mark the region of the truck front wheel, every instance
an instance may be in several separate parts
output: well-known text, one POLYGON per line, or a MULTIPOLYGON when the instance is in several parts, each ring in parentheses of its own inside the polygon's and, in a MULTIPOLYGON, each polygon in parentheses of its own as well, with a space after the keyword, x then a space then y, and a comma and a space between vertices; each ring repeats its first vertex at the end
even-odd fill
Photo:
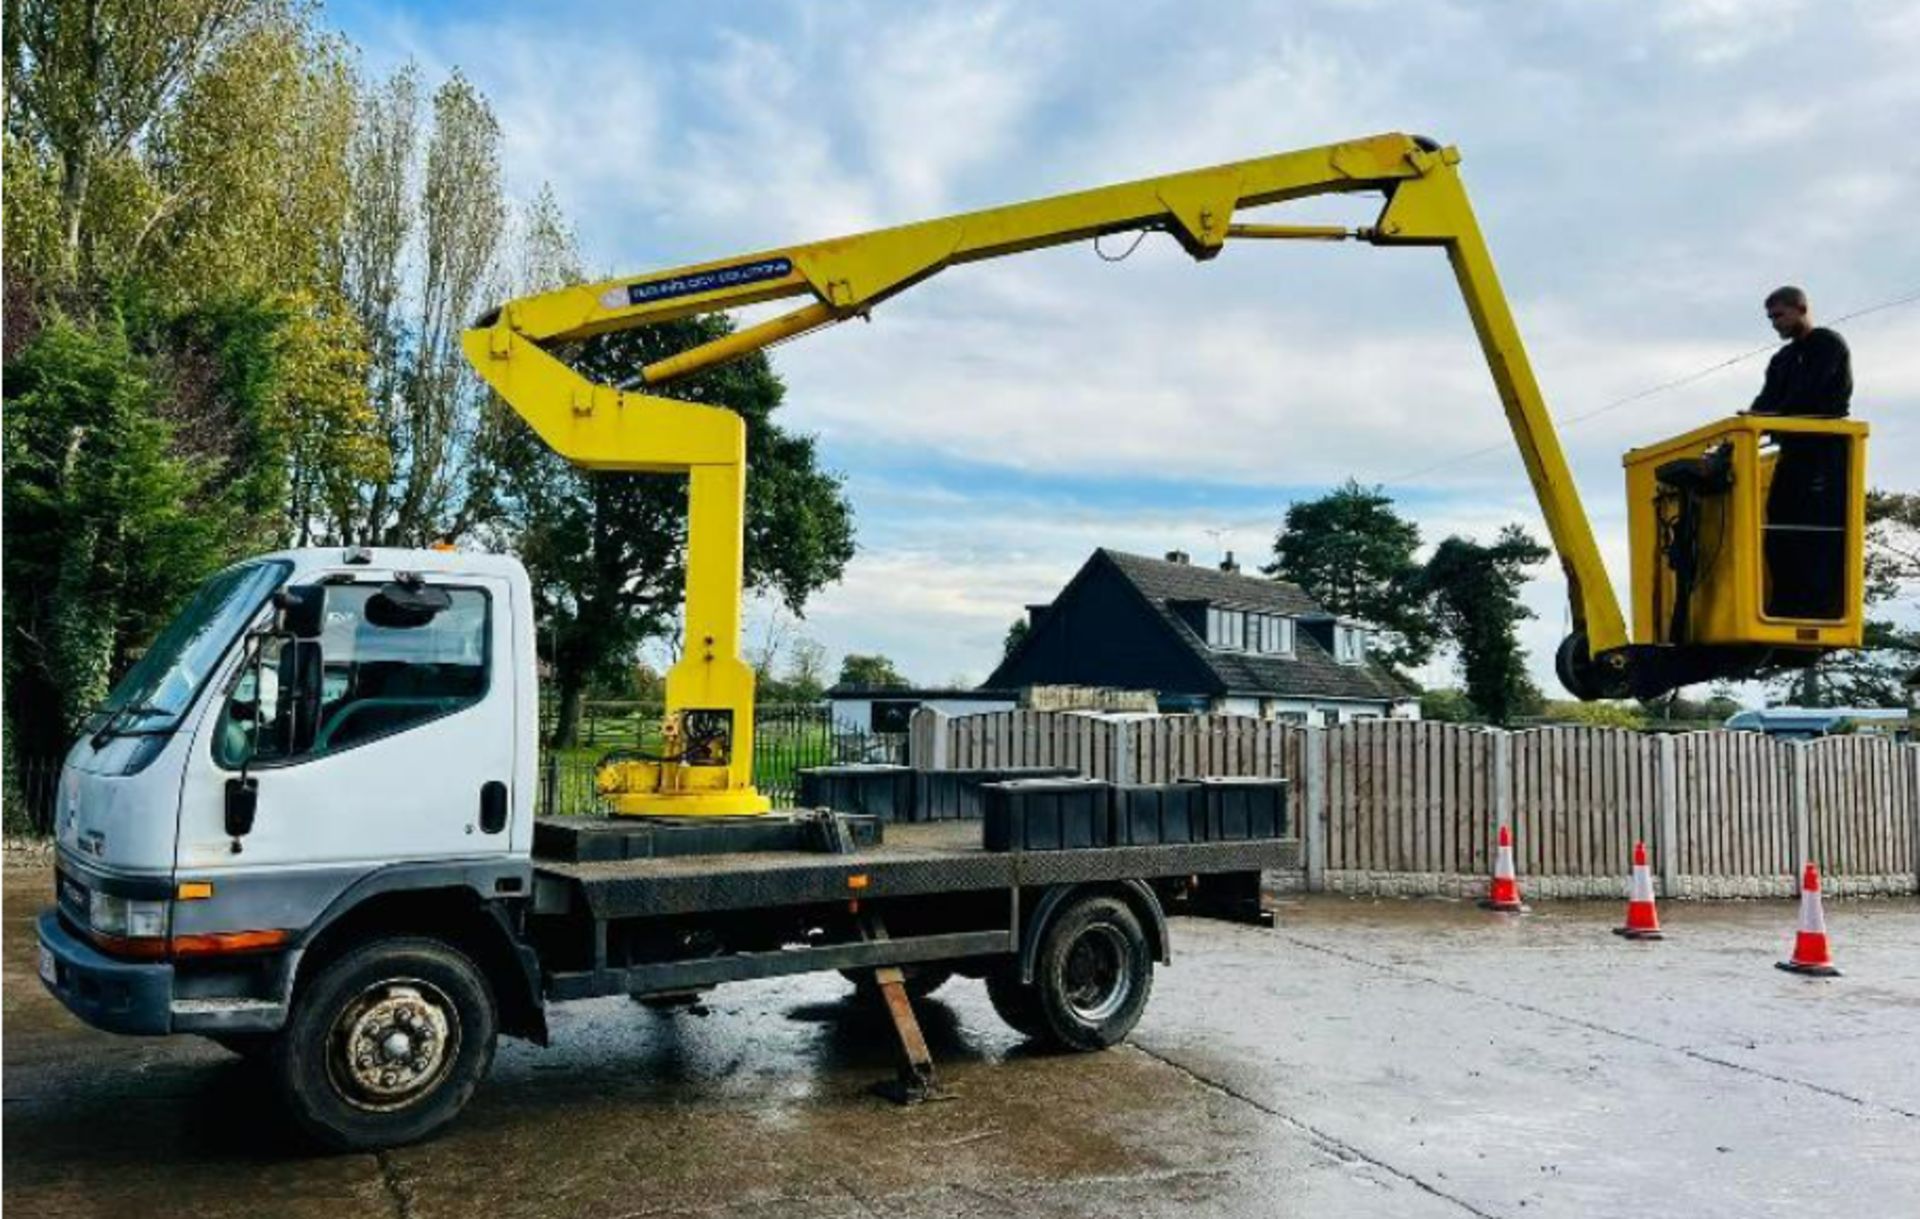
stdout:
POLYGON ((324 1145, 341 1150, 371 1150, 411 1143, 434 1132, 460 1112, 491 1065, 497 1038, 497 1010, 488 982, 469 958, 443 942, 423 938, 393 938, 366 944, 325 965, 303 990, 271 1057, 275 1081, 292 1117, 305 1133, 324 1145))
POLYGON ((1034 988, 1047 1038, 1067 1049, 1085 1051, 1107 1048, 1123 1040, 1137 1022, 1148 1001, 1153 979, 1153 954, 1138 918, 1125 902, 1111 896, 1095 895, 1081 898, 1062 909, 1047 927, 1036 958, 1034 988))

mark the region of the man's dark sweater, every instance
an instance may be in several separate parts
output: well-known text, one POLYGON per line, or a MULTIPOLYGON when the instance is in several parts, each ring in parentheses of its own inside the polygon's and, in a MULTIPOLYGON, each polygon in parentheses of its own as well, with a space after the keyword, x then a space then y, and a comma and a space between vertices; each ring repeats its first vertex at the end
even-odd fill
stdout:
POLYGON ((1781 347, 1769 362, 1761 392, 1750 407, 1751 413, 1794 416, 1845 417, 1849 412, 1852 387, 1849 351, 1844 341, 1834 330, 1815 328, 1781 347))
MULTIPOLYGON (((1769 575, 1766 612, 1790 618, 1837 619, 1843 612, 1845 538, 1836 531, 1846 518, 1847 448, 1824 436, 1786 435, 1777 438, 1778 456, 1767 500, 1765 554, 1769 575)), ((1753 414, 1839 418, 1849 414, 1852 386, 1849 351, 1843 339, 1831 329, 1817 328, 1783 346, 1770 360, 1762 390, 1749 409, 1753 414)))

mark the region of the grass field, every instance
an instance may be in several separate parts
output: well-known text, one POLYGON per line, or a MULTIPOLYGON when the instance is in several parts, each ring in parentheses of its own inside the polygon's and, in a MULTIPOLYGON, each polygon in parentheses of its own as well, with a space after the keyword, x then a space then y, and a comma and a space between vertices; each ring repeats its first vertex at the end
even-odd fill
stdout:
MULTIPOLYGON (((848 762, 905 762, 905 738, 857 732, 833 721, 826 706, 771 706, 757 708, 754 738, 755 786, 778 804, 791 804, 797 797, 798 773, 802 768, 848 762)), ((661 749, 660 708, 635 704, 589 704, 580 724, 580 743, 567 749, 543 751, 541 812, 562 815, 587 815, 599 810, 594 790, 594 773, 603 757, 620 748, 656 753, 661 749)))

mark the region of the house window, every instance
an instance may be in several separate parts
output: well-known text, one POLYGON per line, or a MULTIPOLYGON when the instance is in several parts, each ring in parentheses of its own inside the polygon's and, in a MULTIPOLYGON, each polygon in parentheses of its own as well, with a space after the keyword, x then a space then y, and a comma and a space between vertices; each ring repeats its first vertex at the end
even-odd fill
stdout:
POLYGON ((1208 634, 1209 645, 1218 650, 1244 651, 1247 645, 1247 614, 1242 611, 1209 607, 1207 612, 1208 634))
POLYGON ((1284 616, 1218 608, 1209 606, 1206 617, 1208 645, 1215 650, 1252 652, 1265 655, 1284 655, 1292 653, 1294 648, 1294 624, 1292 619, 1284 616))
POLYGON ((1283 655, 1293 652, 1293 621, 1288 617, 1261 614, 1252 616, 1255 625, 1253 629, 1255 650, 1264 655, 1283 655))
POLYGON ((1359 664, 1365 659, 1365 634, 1359 628, 1341 625, 1335 629, 1336 658, 1339 662, 1347 664, 1359 664))
POLYGON ((875 734, 903 734, 909 731, 912 715, 921 705, 920 700, 876 700, 871 704, 869 720, 870 731, 875 734))

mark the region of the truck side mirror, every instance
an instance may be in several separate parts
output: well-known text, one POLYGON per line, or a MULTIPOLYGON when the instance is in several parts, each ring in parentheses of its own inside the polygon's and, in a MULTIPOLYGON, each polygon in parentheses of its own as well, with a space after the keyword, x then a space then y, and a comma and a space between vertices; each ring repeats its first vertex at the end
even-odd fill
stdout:
POLYGON ((411 629, 426 625, 451 606, 451 599, 445 589, 414 582, 398 580, 384 585, 367 601, 364 612, 366 621, 376 626, 388 629, 411 629))
POLYGON ((274 594, 274 603, 279 612, 281 629, 294 638, 300 640, 311 640, 320 638, 324 628, 326 587, 322 585, 301 585, 281 589, 274 594))
POLYGON ((258 780, 242 776, 228 779, 225 784, 224 829, 229 838, 238 839, 249 834, 254 825, 258 796, 258 780))
POLYGON ((317 641, 295 640, 287 644, 281 655, 281 687, 285 701, 281 709, 281 719, 286 733, 285 746, 288 756, 303 754, 313 746, 323 705, 324 673, 321 645, 317 641))

